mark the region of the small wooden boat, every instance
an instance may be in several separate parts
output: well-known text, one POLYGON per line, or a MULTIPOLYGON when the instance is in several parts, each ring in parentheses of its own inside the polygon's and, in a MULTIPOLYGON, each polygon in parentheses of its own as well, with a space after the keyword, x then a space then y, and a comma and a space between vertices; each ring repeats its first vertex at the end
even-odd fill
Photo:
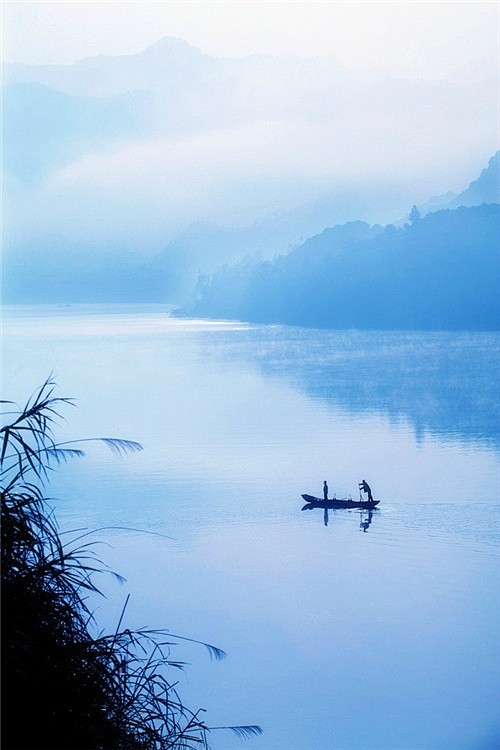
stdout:
POLYGON ((342 508, 356 508, 373 509, 381 502, 378 500, 369 501, 359 500, 352 500, 351 498, 337 499, 335 498, 327 500, 306 494, 302 494, 301 497, 305 500, 307 504, 303 509, 318 507, 331 509, 342 508))

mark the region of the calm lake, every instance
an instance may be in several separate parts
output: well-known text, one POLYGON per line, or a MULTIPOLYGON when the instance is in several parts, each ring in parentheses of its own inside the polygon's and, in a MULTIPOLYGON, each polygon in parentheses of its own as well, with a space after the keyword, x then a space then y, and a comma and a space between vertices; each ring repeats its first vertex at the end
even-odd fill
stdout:
POLYGON ((57 468, 48 489, 62 530, 98 528, 99 557, 127 579, 123 587, 107 576, 99 583, 107 598, 96 600, 96 618, 103 628, 114 629, 129 593, 124 625, 156 627, 216 645, 229 653, 226 661, 212 662, 204 647, 180 641, 172 656, 191 663, 177 675, 179 692, 189 707, 208 709, 204 719, 212 726, 260 724, 264 735, 244 740, 224 730, 211 732, 214 750, 492 750, 500 746, 499 392, 500 334, 333 331, 176 319, 166 306, 77 305, 3 308, 2 398, 23 402, 53 372, 58 395, 75 398, 76 407, 67 406, 56 435, 60 439, 115 437, 139 441, 145 450, 120 459, 103 445, 87 443, 86 456, 57 468), (325 478, 336 497, 358 497, 358 482, 366 478, 381 506, 369 517, 357 510, 303 510, 302 493, 320 495, 325 478))

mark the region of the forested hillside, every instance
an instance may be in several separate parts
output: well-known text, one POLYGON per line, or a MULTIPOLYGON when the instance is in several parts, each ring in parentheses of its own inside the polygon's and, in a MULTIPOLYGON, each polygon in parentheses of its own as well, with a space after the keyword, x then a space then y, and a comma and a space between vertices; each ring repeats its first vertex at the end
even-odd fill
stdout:
POLYGON ((484 204, 476 207, 437 211, 422 218, 414 211, 411 222, 400 228, 390 225, 383 227, 356 222, 329 229, 312 238, 288 255, 260 264, 246 263, 224 268, 211 277, 200 278, 192 306, 184 308, 183 313, 204 316, 321 327, 392 329, 498 329, 500 325, 498 290, 500 279, 499 235, 500 223, 500 205, 484 204))

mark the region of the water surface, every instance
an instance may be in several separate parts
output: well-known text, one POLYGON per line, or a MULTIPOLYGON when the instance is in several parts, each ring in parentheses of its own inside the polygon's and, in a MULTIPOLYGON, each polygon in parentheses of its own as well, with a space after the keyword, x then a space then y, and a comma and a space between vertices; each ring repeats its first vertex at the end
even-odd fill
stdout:
POLYGON ((102 446, 87 444, 87 456, 55 471, 50 491, 62 529, 100 527, 101 557, 128 579, 124 589, 107 579, 102 584, 108 598, 99 602, 98 619, 113 628, 128 592, 127 625, 159 627, 213 643, 229 653, 227 661, 212 663, 199 647, 180 645, 176 655, 191 662, 178 687, 190 706, 206 708, 209 725, 261 723, 264 735, 244 742, 229 734, 213 733, 215 750, 405 750, 490 750, 500 742, 498 506, 499 493, 498 334, 329 331, 171 318, 166 306, 90 306, 6 308, 3 314, 3 395, 21 402, 53 370, 59 394, 76 398, 76 408, 67 408, 57 434, 63 439, 99 436, 129 438, 143 443, 144 451, 120 460, 102 446), (320 494, 324 478, 338 497, 357 496, 357 482, 366 477, 381 504, 371 517, 358 511, 302 510, 301 492, 320 494), (129 527, 151 534, 106 527, 129 527))

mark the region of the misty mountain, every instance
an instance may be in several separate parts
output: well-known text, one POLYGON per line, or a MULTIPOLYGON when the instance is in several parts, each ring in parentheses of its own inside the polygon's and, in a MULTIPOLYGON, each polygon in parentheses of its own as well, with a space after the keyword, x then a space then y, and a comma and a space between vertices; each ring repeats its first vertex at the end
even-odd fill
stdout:
MULTIPOLYGON (((406 195, 403 186, 393 186, 391 190, 372 186, 348 184, 326 194, 321 200, 304 206, 299 210, 277 215, 247 228, 223 228, 210 223, 198 223, 193 225, 167 245, 156 261, 164 270, 169 267, 176 269, 174 302, 185 302, 195 285, 198 276, 212 273, 217 267, 226 264, 232 265, 248 257, 254 262, 274 259, 278 255, 288 254, 293 248, 303 243, 306 237, 318 234, 325 228, 325 216, 329 226, 333 227, 346 219, 350 222, 362 221, 374 224, 379 216, 387 223, 397 215, 403 198, 408 206, 412 204, 411 195, 406 195)), ((478 204, 484 202, 500 202, 498 191, 498 181, 500 177, 498 154, 492 157, 478 179, 473 182, 459 195, 469 199, 471 206, 476 195, 478 204), (481 191, 473 189, 478 182, 484 186, 481 191)))
POLYGON ((3 125, 2 133, 3 165, 6 170, 17 178, 28 181, 39 181, 52 171, 91 152, 99 152, 118 139, 136 137, 144 132, 143 112, 146 103, 144 94, 129 94, 99 99, 65 94, 38 83, 19 83, 5 86, 2 91, 3 125))
POLYGON ((437 210, 441 208, 455 208, 461 206, 471 206, 480 205, 483 203, 500 203, 500 149, 490 159, 487 166, 483 169, 479 177, 470 183, 467 188, 457 195, 450 192, 444 195, 434 197, 424 204, 419 206, 420 211, 424 213, 437 210))
POLYGON ((174 302, 183 302, 190 296, 199 275, 212 273, 217 267, 227 264, 232 265, 250 256, 254 261, 270 260, 277 256, 286 254, 295 247, 303 243, 305 239, 323 230, 326 222, 331 227, 346 220, 354 221, 359 219, 373 223, 379 217, 388 220, 401 209, 401 204, 411 205, 412 194, 406 195, 404 186, 394 186, 390 189, 381 187, 345 184, 327 193, 321 200, 304 205, 300 209, 273 216, 247 227, 222 227, 210 222, 196 222, 169 242, 155 259, 155 265, 176 269, 175 294, 174 302))
POLYGON ((114 56, 98 56, 79 60, 73 64, 35 65, 16 63, 2 63, 3 80, 7 83, 36 83, 44 85, 73 96, 100 97, 121 96, 131 92, 162 89, 166 92, 191 86, 211 69, 216 59, 204 54, 180 38, 164 37, 137 54, 114 56))
POLYGON ((325 230, 286 256, 260 264, 248 262, 222 269, 211 277, 200 278, 193 304, 184 308, 179 314, 327 328, 406 329, 498 329, 500 325, 500 309, 498 303, 498 288, 500 281, 500 257, 498 250, 500 223, 500 205, 484 204, 476 207, 437 211, 400 228, 391 225, 384 227, 355 222, 325 230))
POLYGON ((451 201, 447 207, 454 208, 460 206, 475 206, 484 203, 500 203, 500 149, 489 161, 487 167, 483 169, 478 179, 470 183, 468 187, 451 201))
POLYGON ((408 80, 345 69, 333 58, 252 55, 242 58, 219 58, 208 55, 181 40, 166 37, 137 54, 89 58, 70 65, 4 64, 4 170, 6 177, 4 231, 13 245, 24 250, 55 234, 69 245, 111 247, 117 242, 146 255, 156 253, 199 222, 230 230, 276 223, 276 217, 290 216, 290 232, 279 230, 277 253, 324 227, 360 218, 370 222, 386 222, 403 213, 411 203, 421 204, 430 195, 451 187, 456 193, 497 143, 496 80, 408 80))
MULTIPOLYGON (((250 273, 260 263, 289 255, 289 275, 294 267, 297 248, 304 244, 303 234, 317 235, 326 248, 325 236, 334 247, 360 240, 359 231, 371 237, 385 230, 373 220, 383 205, 391 206, 391 197, 382 190, 370 195, 366 186, 351 185, 332 193, 318 203, 312 203, 301 210, 277 215, 248 227, 224 228, 208 222, 199 222, 189 227, 152 256, 146 256, 119 242, 112 243, 80 241, 69 241, 54 233, 26 246, 4 244, 3 269, 3 296, 5 302, 38 302, 157 301, 187 305, 192 298, 193 290, 200 276, 204 279, 203 284, 222 266, 234 266, 243 263, 236 272, 242 283, 247 283, 250 273), (336 225, 346 213, 350 220, 346 228, 336 225), (332 228, 324 230, 324 216, 329 218, 332 228)), ((472 186, 498 168, 498 159, 495 155, 472 186)), ((238 291, 238 282, 232 291, 224 290, 225 316, 229 309, 229 301, 238 291)), ((240 316, 239 297, 233 311, 240 316)), ((316 239, 305 243, 307 247, 315 246, 316 239)), ((209 294, 214 296, 217 283, 209 294)), ((197 312, 202 315, 202 308, 198 305, 197 312)), ((462 194, 470 195, 468 187, 462 194)), ((296 272, 299 277, 302 271, 299 267, 296 272)))
MULTIPOLYGON (((408 215, 411 204, 422 205, 431 194, 451 188, 456 196, 476 175, 497 142, 496 84, 494 80, 475 80, 473 84, 458 80, 405 80, 346 70, 333 58, 252 55, 242 58, 218 58, 205 54, 183 41, 166 37, 136 55, 88 58, 71 65, 34 66, 17 64, 3 66, 3 292, 5 302, 38 301, 156 300, 185 303, 199 275, 211 275, 219 266, 237 264, 250 255, 256 263, 285 255, 322 229, 360 220, 370 225, 386 225, 408 215)), ((481 175, 465 202, 484 199, 488 178, 481 175)))

